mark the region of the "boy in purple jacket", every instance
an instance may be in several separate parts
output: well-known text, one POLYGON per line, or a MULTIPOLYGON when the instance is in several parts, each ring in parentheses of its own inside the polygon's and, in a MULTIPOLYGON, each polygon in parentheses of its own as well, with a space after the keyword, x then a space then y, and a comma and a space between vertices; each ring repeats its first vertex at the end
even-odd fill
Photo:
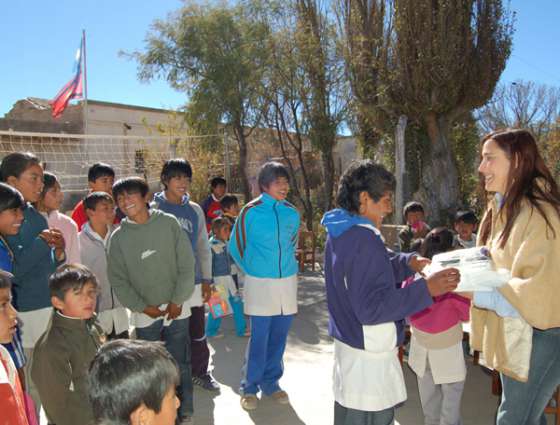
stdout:
POLYGON ((359 161, 351 165, 341 178, 337 198, 339 208, 326 213, 322 221, 328 233, 324 264, 328 306, 330 318, 329 331, 335 342, 334 389, 335 406, 334 425, 365 425, 369 424, 390 425, 394 420, 394 406, 407 398, 401 366, 397 356, 397 348, 404 340, 404 318, 431 305, 432 297, 452 291, 460 280, 456 269, 445 269, 426 280, 420 279, 404 289, 398 284, 424 267, 429 261, 413 254, 394 254, 385 248, 379 229, 384 216, 392 211, 392 195, 395 185, 395 178, 381 166, 369 161, 359 161))

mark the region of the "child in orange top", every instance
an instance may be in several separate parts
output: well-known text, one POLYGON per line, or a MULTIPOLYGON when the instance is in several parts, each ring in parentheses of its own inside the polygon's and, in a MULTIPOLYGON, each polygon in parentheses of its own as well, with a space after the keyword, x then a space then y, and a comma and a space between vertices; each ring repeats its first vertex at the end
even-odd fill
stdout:
MULTIPOLYGON (((0 410, 2 417, 0 422, 3 424, 18 425, 28 425, 22 388, 17 371, 8 351, 0 344, 0 410)), ((3 271, 0 271, 0 343, 10 343, 16 331, 17 323, 17 312, 11 304, 11 275, 3 271)))

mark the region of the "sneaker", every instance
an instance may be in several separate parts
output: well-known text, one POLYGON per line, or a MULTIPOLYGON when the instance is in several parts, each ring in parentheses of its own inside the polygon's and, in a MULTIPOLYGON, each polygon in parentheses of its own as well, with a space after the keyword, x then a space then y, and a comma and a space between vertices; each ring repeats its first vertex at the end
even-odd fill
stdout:
POLYGON ((282 389, 271 394, 270 397, 274 400, 280 404, 288 404, 290 403, 288 394, 284 391, 282 389))
POLYGON ((193 384, 197 385, 201 387, 206 390, 214 392, 218 392, 220 391, 220 387, 217 381, 209 374, 199 377, 193 376, 192 380, 193 384))
POLYGON ((246 394, 241 396, 240 403, 243 409, 248 411, 257 409, 258 399, 255 394, 246 394))
POLYGON ((194 418, 191 416, 185 416, 180 420, 179 425, 193 425, 194 423, 194 418))

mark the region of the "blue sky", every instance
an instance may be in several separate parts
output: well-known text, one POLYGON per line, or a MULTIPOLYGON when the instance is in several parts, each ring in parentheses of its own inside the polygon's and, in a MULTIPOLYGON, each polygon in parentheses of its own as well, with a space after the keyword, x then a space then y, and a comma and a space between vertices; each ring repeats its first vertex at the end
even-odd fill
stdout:
MULTIPOLYGON (((79 44, 82 27, 87 31, 88 96, 92 99, 154 107, 175 108, 185 103, 185 96, 169 88, 165 81, 154 81, 148 84, 137 82, 135 63, 117 55, 120 50, 142 49, 144 38, 153 19, 166 17, 168 13, 180 7, 181 0, 58 0, 54 2, 38 0, 4 2, 0 15, 0 117, 6 113, 19 98, 31 97, 52 98, 71 77, 74 55, 79 44)), ((530 80, 560 87, 560 24, 560 0, 511 0, 511 8, 517 13, 513 52, 501 81, 508 82, 518 79, 530 80)))

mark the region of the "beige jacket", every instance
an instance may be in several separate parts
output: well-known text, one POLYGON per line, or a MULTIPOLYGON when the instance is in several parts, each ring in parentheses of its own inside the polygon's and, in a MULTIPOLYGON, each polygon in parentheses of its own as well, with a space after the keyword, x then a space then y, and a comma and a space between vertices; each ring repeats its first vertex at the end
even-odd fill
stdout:
POLYGON ((487 244, 497 268, 505 268, 511 271, 512 279, 498 290, 516 309, 523 318, 502 318, 492 311, 473 307, 471 313, 472 327, 471 342, 473 349, 482 351, 487 364, 491 367, 517 380, 525 382, 528 378, 533 328, 544 330, 555 327, 560 327, 560 252, 560 220, 557 214, 549 204, 543 204, 543 209, 556 235, 551 232, 541 214, 526 201, 522 205, 521 210, 503 249, 499 247, 499 238, 505 227, 505 219, 499 215, 497 202, 493 201, 491 207, 493 214, 490 237, 487 244))

